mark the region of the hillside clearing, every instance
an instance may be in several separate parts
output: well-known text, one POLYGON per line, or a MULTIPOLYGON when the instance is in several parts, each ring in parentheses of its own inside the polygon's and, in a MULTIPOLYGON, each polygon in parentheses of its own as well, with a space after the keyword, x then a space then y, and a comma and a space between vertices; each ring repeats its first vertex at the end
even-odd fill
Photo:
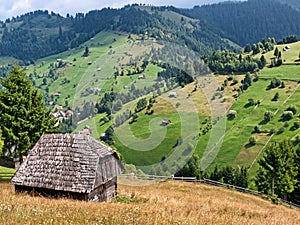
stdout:
POLYGON ((277 206, 268 201, 248 195, 220 188, 199 184, 169 181, 147 186, 131 186, 119 185, 119 197, 115 202, 95 204, 65 199, 51 199, 39 197, 31 197, 30 195, 22 194, 17 195, 14 193, 13 186, 5 183, 0 183, 0 192, 2 197, 0 199, 0 223, 3 224, 200 224, 292 224, 299 224, 300 212, 283 206, 277 206))

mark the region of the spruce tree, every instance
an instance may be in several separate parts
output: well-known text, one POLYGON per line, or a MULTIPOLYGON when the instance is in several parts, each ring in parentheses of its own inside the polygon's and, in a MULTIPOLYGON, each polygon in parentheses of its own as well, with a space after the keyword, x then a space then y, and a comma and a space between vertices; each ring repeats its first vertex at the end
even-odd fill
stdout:
POLYGON ((27 151, 34 145, 39 138, 41 134, 53 128, 56 121, 51 119, 51 112, 45 109, 42 94, 34 87, 24 71, 17 66, 14 66, 7 77, 0 81, 3 87, 0 93, 0 127, 4 140, 4 145, 2 153, 8 157, 19 158, 22 160, 22 155, 26 155, 27 151))
POLYGON ((267 62, 263 54, 260 59, 261 64, 261 68, 259 69, 261 69, 266 66, 267 62))
POLYGON ((280 143, 272 143, 266 150, 262 158, 259 162, 260 167, 257 174, 255 182, 258 188, 258 190, 268 194, 277 195, 286 199, 287 199, 288 194, 292 193, 296 187, 297 181, 298 168, 296 164, 296 157, 295 152, 291 143, 287 141, 284 141, 280 143))
POLYGON ((295 190, 295 187, 297 183, 297 178, 298 170, 295 159, 296 159, 296 155, 292 145, 290 141, 284 141, 279 144, 279 148, 281 149, 282 153, 281 155, 283 164, 283 168, 281 168, 281 178, 277 188, 278 190, 278 194, 284 198, 286 200, 287 200, 287 196, 295 190))
POLYGON ((256 183, 258 187, 258 190, 266 193, 270 193, 270 191, 273 196, 275 193, 275 183, 277 183, 280 178, 282 174, 280 174, 280 170, 282 167, 282 161, 281 152, 278 144, 276 143, 272 143, 266 150, 264 154, 262 159, 258 162, 260 166, 260 169, 257 176, 256 183), (263 180, 263 186, 259 183, 263 180), (268 185, 266 186, 265 180, 266 181, 268 181, 268 185))
POLYGON ((277 57, 279 53, 279 51, 277 47, 276 47, 274 51, 274 56, 276 56, 277 57))

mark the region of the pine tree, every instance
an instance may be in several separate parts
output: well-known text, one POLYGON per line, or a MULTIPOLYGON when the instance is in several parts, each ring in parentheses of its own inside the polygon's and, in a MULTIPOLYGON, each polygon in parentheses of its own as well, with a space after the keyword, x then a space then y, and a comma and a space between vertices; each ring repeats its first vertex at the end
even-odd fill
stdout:
POLYGON ((3 132, 3 136, 5 140, 3 150, 3 154, 9 157, 18 157, 22 161, 22 155, 26 155, 27 151, 36 143, 42 133, 47 131, 52 128, 56 121, 51 119, 51 113, 45 109, 42 94, 34 87, 24 71, 20 67, 14 66, 7 77, 1 81, 3 89, 0 93, 0 128, 3 132))
POLYGON ((259 191, 263 191, 267 193, 271 190, 271 194, 274 195, 275 193, 275 183, 279 182, 277 180, 281 177, 280 170, 282 166, 281 154, 278 143, 272 143, 266 150, 264 154, 262 159, 258 162, 260 166, 260 170, 257 177, 256 182, 259 191), (264 177, 263 181, 268 181, 268 185, 267 187, 265 183, 263 183, 263 187, 261 184, 260 186, 261 178, 264 177), (260 188, 265 188, 263 189, 260 188))
POLYGON ((263 54, 260 59, 261 65, 262 66, 261 69, 266 66, 267 62, 263 54))
POLYGON ((260 167, 255 181, 259 191, 270 194, 275 195, 275 194, 287 199, 287 195, 293 192, 296 186, 297 182, 298 167, 297 167, 295 159, 295 153, 291 143, 287 141, 284 141, 280 143, 272 143, 266 150, 262 158, 259 162, 260 167))
POLYGON ((274 51, 274 56, 276 56, 277 57, 279 53, 279 51, 277 47, 276 47, 274 51))
POLYGON ((281 178, 277 188, 278 188, 278 194, 282 196, 286 201, 287 199, 287 195, 293 192, 297 183, 297 178, 298 170, 295 159, 295 152, 291 143, 292 142, 286 141, 282 141, 279 145, 280 150, 281 148, 282 154, 283 167, 281 171, 281 178))
POLYGON ((298 172, 296 178, 297 181, 298 179, 298 183, 295 185, 295 189, 292 194, 291 199, 293 199, 293 202, 297 204, 300 204, 300 146, 296 151, 295 156, 295 160, 298 172))

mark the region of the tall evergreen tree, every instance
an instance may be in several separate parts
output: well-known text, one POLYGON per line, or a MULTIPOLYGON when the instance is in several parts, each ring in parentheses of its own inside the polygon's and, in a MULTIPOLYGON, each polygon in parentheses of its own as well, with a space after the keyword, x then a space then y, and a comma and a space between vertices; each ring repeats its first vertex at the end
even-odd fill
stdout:
POLYGON ((295 159, 296 159, 296 155, 292 145, 290 141, 284 141, 279 144, 279 148, 280 148, 282 152, 282 156, 283 166, 281 173, 282 176, 278 185, 278 194, 284 198, 286 200, 287 200, 287 196, 295 190, 295 187, 297 183, 297 178, 298 170, 295 159))
POLYGON ((296 203, 296 204, 300 204, 300 147, 296 150, 295 159, 295 160, 298 172, 296 178, 296 179, 298 182, 295 186, 295 190, 293 192, 291 197, 292 201, 296 203))
POLYGON ((259 69, 261 69, 266 66, 267 62, 263 54, 260 59, 261 64, 261 68, 259 69))
POLYGON ((266 150, 262 158, 259 162, 260 167, 255 181, 259 191, 263 191, 265 193, 274 195, 275 194, 286 199, 287 199, 288 194, 292 193, 296 187, 298 170, 295 160, 295 153, 291 143, 287 141, 284 141, 280 143, 272 143, 266 150))
POLYGON ((22 155, 26 155, 27 151, 32 147, 39 138, 42 133, 51 129, 56 121, 51 119, 51 113, 45 109, 42 94, 34 87, 24 71, 20 67, 14 66, 7 77, 1 81, 3 89, 0 93, 0 129, 2 130, 4 139, 5 139, 4 146, 2 153, 3 154, 9 157, 20 158, 22 161, 22 155))
POLYGON ((276 47, 274 51, 274 56, 276 56, 277 57, 279 53, 279 51, 277 47, 276 47))

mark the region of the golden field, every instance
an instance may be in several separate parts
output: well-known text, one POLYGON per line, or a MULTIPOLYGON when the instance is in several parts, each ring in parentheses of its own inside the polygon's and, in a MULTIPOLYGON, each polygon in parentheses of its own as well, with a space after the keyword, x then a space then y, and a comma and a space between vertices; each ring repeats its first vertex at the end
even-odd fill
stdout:
POLYGON ((283 206, 275 205, 268 201, 257 197, 221 188, 195 183, 186 183, 177 181, 168 181, 146 186, 135 186, 119 185, 119 197, 116 201, 109 203, 90 203, 67 199, 52 199, 41 197, 32 197, 27 194, 15 194, 13 186, 6 183, 0 183, 0 224, 113 224, 227 224, 225 225, 234 224, 300 224, 300 210, 293 209, 283 206))

